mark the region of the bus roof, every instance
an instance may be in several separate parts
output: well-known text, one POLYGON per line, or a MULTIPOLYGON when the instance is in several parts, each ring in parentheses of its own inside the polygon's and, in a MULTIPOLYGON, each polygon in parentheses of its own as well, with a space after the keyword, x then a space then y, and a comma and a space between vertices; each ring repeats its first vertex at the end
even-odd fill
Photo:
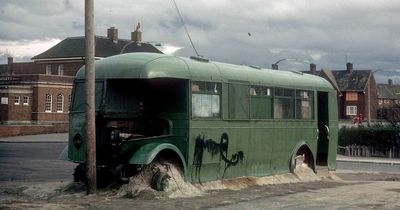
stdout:
MULTIPOLYGON (((203 81, 230 82, 242 83, 256 85, 262 85, 282 87, 291 87, 311 89, 317 89, 334 90, 330 83, 321 77, 294 71, 288 71, 265 69, 254 66, 236 65, 209 61, 206 59, 194 57, 188 58, 162 54, 150 53, 129 53, 109 57, 95 62, 95 71, 96 79, 100 80, 105 79, 142 79, 165 78, 169 78, 186 79, 203 81)), ((85 79, 85 69, 83 66, 76 75, 76 79, 85 79)))

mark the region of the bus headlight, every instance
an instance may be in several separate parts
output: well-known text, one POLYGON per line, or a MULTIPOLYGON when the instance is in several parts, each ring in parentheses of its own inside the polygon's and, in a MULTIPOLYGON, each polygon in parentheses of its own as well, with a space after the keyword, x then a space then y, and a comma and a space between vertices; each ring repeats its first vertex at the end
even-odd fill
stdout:
POLYGON ((117 130, 112 130, 110 134, 110 141, 111 139, 110 143, 113 145, 117 145, 116 146, 120 145, 121 141, 120 134, 119 136, 119 131, 117 130))

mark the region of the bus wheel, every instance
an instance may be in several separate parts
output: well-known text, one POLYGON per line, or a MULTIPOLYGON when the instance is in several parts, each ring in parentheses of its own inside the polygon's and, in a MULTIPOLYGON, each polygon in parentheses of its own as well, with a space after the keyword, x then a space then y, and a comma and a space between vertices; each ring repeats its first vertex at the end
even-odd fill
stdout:
POLYGON ((153 176, 151 182, 151 187, 156 190, 159 191, 167 191, 167 190, 169 187, 171 179, 171 176, 167 174, 169 173, 161 172, 159 169, 153 176))
POLYGON ((174 163, 168 162, 157 162, 152 165, 152 175, 150 183, 151 188, 158 191, 173 191, 177 186, 177 180, 181 180, 182 174, 174 163))
POLYGON ((73 177, 75 182, 86 182, 86 168, 85 164, 80 164, 76 166, 74 170, 73 177))

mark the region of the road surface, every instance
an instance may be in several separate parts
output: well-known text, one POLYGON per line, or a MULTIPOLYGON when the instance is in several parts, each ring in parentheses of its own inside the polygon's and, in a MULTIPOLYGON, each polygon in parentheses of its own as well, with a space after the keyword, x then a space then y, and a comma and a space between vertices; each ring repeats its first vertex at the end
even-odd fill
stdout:
MULTIPOLYGON (((338 175, 345 181, 331 180, 325 180, 302 183, 296 183, 275 185, 253 186, 238 190, 229 190, 207 191, 202 196, 192 197, 170 198, 161 193, 144 191, 139 194, 132 194, 129 190, 129 185, 122 188, 111 190, 100 190, 96 196, 86 196, 82 186, 70 182, 75 164, 64 161, 58 160, 58 156, 67 142, 39 143, 27 143, 0 143, 0 209, 135 209, 262 209, 364 209, 368 208, 383 209, 400 209, 400 174, 399 165, 387 165, 364 163, 338 162, 338 175)), ((43 140, 43 136, 38 138, 43 140)))

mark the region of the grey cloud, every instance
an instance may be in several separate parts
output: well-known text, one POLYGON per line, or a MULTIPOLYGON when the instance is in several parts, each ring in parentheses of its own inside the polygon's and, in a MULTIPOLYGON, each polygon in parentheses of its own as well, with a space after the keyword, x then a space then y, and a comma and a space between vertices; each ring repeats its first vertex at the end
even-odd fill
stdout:
MULTIPOLYGON (((240 64, 251 64, 268 67, 277 60, 291 57, 312 60, 315 54, 321 53, 315 62, 318 68, 343 69, 347 58, 358 66, 369 69, 399 69, 400 61, 397 57, 400 53, 400 1, 377 1, 373 0, 355 1, 342 0, 328 1, 309 0, 305 1, 280 0, 272 1, 255 0, 237 1, 190 1, 176 0, 193 40, 200 54, 215 60, 240 64), (280 50, 274 53, 275 48, 280 50)), ((33 1, 17 0, 0 0, 0 28, 5 29, 0 31, 0 41, 27 39, 32 40, 46 37, 62 39, 69 36, 84 35, 83 0, 37 0, 33 1)), ((97 0, 95 6, 96 34, 105 35, 107 27, 114 26, 120 30, 120 37, 128 38, 137 21, 141 21, 144 40, 168 43, 184 47, 177 55, 189 56, 194 54, 174 7, 169 1, 150 0, 146 1, 115 1, 97 0)), ((281 63, 289 68, 309 68, 306 64, 297 64, 281 63)))

